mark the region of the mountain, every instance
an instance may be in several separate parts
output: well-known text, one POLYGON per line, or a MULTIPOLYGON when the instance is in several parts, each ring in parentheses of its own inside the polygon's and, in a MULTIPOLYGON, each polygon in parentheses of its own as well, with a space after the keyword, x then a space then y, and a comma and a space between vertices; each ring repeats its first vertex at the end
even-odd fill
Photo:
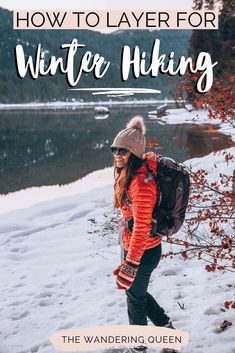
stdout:
MULTIPOLYGON (((15 48, 19 43, 23 46, 26 57, 30 55, 35 56, 38 44, 41 43, 42 49, 46 52, 45 57, 45 63, 48 63, 52 55, 65 59, 67 51, 60 48, 61 44, 69 43, 76 38, 80 44, 85 44, 85 48, 79 48, 76 55, 75 68, 76 73, 82 56, 88 50, 94 54, 98 53, 111 62, 107 74, 99 80, 94 78, 91 72, 82 76, 77 88, 96 87, 139 87, 159 89, 163 92, 158 98, 170 97, 171 93, 174 88, 177 81, 177 77, 172 78, 166 75, 160 75, 154 79, 149 76, 143 76, 135 79, 131 74, 126 82, 121 82, 121 70, 120 70, 122 47, 127 44, 133 50, 135 46, 139 46, 140 50, 147 52, 146 59, 147 64, 149 63, 151 51, 153 44, 156 39, 160 39, 161 43, 160 50, 160 54, 168 54, 173 51, 176 59, 180 56, 187 56, 191 31, 185 30, 162 30, 158 31, 136 30, 130 30, 113 32, 108 34, 85 30, 13 30, 13 12, 0 8, 1 35, 0 48, 0 84, 1 92, 0 103, 17 103, 37 101, 47 101, 81 99, 86 100, 91 99, 91 94, 68 90, 69 86, 65 76, 58 72, 53 76, 40 76, 36 79, 32 79, 28 73, 24 79, 18 77, 15 53, 15 48)), ((151 98, 150 94, 147 98, 151 98)))

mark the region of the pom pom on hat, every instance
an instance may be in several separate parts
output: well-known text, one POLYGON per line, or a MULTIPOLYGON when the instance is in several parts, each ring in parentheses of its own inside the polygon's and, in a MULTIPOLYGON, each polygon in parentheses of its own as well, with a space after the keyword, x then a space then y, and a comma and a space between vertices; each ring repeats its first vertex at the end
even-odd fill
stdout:
POLYGON ((142 116, 136 116, 132 118, 128 123, 126 127, 129 129, 135 129, 140 130, 143 134, 144 135, 145 135, 146 129, 143 118, 142 116))
POLYGON ((142 158, 144 153, 146 144, 145 135, 146 130, 143 118, 142 116, 134 116, 128 123, 126 129, 123 130, 118 133, 113 142, 112 147, 126 148, 139 158, 142 158))

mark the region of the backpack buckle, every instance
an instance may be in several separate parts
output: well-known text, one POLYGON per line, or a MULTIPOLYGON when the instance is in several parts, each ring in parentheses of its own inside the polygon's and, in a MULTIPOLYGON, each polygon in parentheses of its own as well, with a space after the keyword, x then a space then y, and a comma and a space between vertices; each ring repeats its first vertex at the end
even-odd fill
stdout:
POLYGON ((147 183, 152 180, 154 179, 154 175, 151 173, 149 173, 148 178, 147 176, 144 180, 145 183, 147 183))
POLYGON ((132 217, 124 219, 124 225, 126 229, 127 229, 129 233, 132 233, 133 229, 133 227, 134 221, 132 217))

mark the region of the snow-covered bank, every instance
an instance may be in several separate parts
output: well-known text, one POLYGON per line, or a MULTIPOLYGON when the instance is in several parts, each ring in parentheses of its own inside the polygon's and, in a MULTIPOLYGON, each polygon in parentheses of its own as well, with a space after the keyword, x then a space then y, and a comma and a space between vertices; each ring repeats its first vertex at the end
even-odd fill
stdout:
MULTIPOLYGON (((70 190, 56 189, 56 199, 0 215, 0 250, 1 280, 0 297, 2 304, 1 308, 0 351, 7 353, 51 353, 55 352, 48 339, 51 334, 60 330, 102 325, 127 324, 125 293, 116 289, 112 271, 120 262, 120 252, 117 239, 117 219, 112 207, 112 169, 107 169, 89 175, 73 186, 70 190)), ((233 298, 234 286, 231 273, 209 273, 204 270, 203 264, 194 259, 185 262, 180 256, 172 260, 168 258, 163 260, 153 274, 150 286, 150 291, 167 311, 177 328, 188 331, 190 336, 189 345, 184 349, 184 353, 234 353, 234 329, 235 321, 233 309, 222 311, 224 301, 233 298), (234 324, 221 333, 220 327, 225 319, 234 324)), ((235 162, 226 163, 223 156, 211 154, 202 158, 195 158, 187 162, 195 169, 202 168, 207 170, 211 180, 215 179, 219 172, 231 173, 235 167, 235 162)), ((26 197, 23 191, 18 200, 18 206, 26 197)), ((235 148, 230 148, 226 152, 235 153, 235 148)), ((168 245, 163 244, 163 252, 168 245)), ((54 192, 52 187, 49 195, 54 192)))
POLYGON ((89 174, 87 176, 67 185, 59 186, 60 185, 50 186, 34 187, 25 189, 17 192, 6 194, 8 195, 0 195, 0 214, 19 209, 26 208, 35 204, 64 197, 71 196, 75 194, 82 193, 89 191, 94 188, 109 185, 113 182, 113 170, 111 167, 96 171, 89 174))
POLYGON ((218 131, 226 135, 230 135, 232 139, 235 143, 235 129, 231 128, 230 124, 226 122, 225 123, 221 123, 220 119, 218 119, 208 120, 208 114, 206 110, 198 110, 196 111, 194 110, 190 112, 183 108, 179 109, 168 109, 167 111, 167 115, 160 118, 158 117, 155 118, 156 120, 161 121, 167 124, 183 124, 181 123, 191 124, 193 123, 202 125, 204 124, 217 125, 218 127, 218 131))
POLYGON ((203 169, 208 172, 207 178, 209 182, 217 181, 220 173, 230 175, 232 175, 235 168, 235 161, 234 157, 231 161, 227 162, 226 162, 224 157, 223 152, 225 152, 232 155, 235 155, 235 147, 231 147, 222 151, 219 151, 215 153, 213 152, 211 153, 207 156, 199 158, 195 158, 188 160, 184 162, 187 166, 191 166, 193 171, 195 170, 203 169))
MULTIPOLYGON (((153 99, 145 100, 135 100, 115 101, 114 100, 100 101, 91 101, 87 102, 79 101, 81 102, 76 101, 72 101, 62 102, 64 101, 46 102, 17 103, 5 104, 0 102, 0 110, 26 109, 62 109, 66 108, 68 109, 87 108, 91 107, 92 108, 96 106, 136 106, 141 105, 141 106, 145 105, 160 104, 167 103, 165 104, 175 105, 175 100, 157 100, 153 99)), ((180 101, 179 103, 184 103, 184 101, 180 101)))

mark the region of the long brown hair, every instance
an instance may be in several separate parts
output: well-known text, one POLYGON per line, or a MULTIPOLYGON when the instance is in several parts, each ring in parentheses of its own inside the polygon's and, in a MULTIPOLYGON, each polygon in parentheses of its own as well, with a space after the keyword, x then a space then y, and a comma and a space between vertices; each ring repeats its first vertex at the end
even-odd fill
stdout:
POLYGON ((114 174, 115 178, 114 191, 114 207, 117 208, 123 207, 122 206, 125 200, 125 191, 130 183, 131 179, 136 172, 143 163, 143 160, 131 153, 126 166, 122 168, 118 168, 114 160, 114 174))

